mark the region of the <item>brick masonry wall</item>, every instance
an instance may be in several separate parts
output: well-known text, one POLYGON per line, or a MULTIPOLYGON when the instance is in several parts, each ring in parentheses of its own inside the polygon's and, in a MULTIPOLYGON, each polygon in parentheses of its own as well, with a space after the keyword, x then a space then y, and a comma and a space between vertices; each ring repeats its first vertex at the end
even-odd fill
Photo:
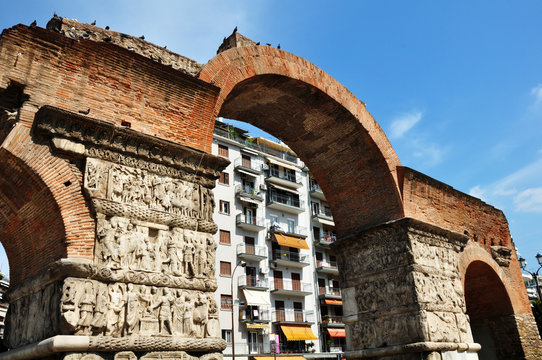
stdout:
POLYGON ((76 112, 90 108, 90 116, 119 125, 124 122, 130 123, 133 130, 205 151, 210 152, 214 122, 214 106, 218 92, 217 88, 192 76, 112 44, 88 40, 76 40, 48 30, 19 25, 3 31, 0 40, 0 92, 14 85, 23 88, 25 101, 21 108, 8 110, 17 112, 17 125, 8 132, 0 150, 3 178, 0 188, 0 233, 13 271, 10 277, 14 285, 35 274, 43 267, 60 258, 93 258, 95 225, 88 205, 82 193, 82 164, 52 152, 47 144, 43 144, 31 134, 35 114, 42 105, 50 105, 76 112))
MULTIPOLYGON (((87 40, 76 40, 48 30, 18 25, 10 29, 4 30, 0 39, 0 88, 6 88, 11 80, 25 85, 25 94, 30 96, 29 102, 37 108, 46 104, 72 111, 92 109, 89 116, 117 124, 128 122, 134 130, 209 152, 212 140, 214 121, 214 107, 218 89, 214 86, 182 72, 110 43, 87 40)), ((21 121, 31 125, 33 119, 33 111, 21 116, 21 121)))

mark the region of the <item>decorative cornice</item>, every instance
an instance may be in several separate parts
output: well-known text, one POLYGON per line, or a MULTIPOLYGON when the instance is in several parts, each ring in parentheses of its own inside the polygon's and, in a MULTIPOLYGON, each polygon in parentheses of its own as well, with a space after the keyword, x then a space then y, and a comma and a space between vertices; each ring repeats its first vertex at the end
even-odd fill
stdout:
POLYGON ((47 267, 40 271, 40 273, 9 289, 6 295, 9 302, 13 302, 22 297, 31 295, 54 282, 61 281, 68 277, 73 277, 85 279, 91 279, 106 282, 120 282, 163 287, 178 288, 190 290, 207 291, 215 291, 217 287, 216 278, 189 278, 181 276, 174 276, 163 274, 159 274, 146 271, 114 269, 92 265, 90 261, 81 259, 62 259, 51 264, 47 267))
MULTIPOLYGON (((42 106, 36 114, 34 124, 35 133, 46 137, 67 139, 76 143, 82 144, 87 148, 97 147, 117 153, 139 158, 157 164, 161 164, 201 176, 214 181, 218 178, 219 172, 229 164, 228 160, 208 153, 129 129, 116 126, 109 122, 85 116, 52 106, 42 106)), ((81 155, 80 150, 72 152, 81 155)), ((76 145, 69 148, 77 148, 76 145)))

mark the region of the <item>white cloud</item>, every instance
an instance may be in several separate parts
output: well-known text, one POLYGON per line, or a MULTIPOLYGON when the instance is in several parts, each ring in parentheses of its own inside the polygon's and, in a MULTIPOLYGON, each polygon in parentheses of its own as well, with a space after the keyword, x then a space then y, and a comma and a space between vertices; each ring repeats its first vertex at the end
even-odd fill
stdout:
POLYGON ((542 186, 537 188, 529 188, 520 192, 514 197, 514 201, 515 205, 517 211, 524 212, 531 212, 542 213, 542 186))
POLYGON ((469 194, 479 198, 490 204, 500 207, 507 207, 512 210, 529 213, 542 213, 542 187, 537 187, 540 183, 539 179, 542 179, 542 159, 538 159, 495 182, 486 186, 477 185, 470 189, 469 194))
POLYGON ((413 127, 420 121, 422 117, 422 113, 419 111, 413 111, 413 112, 402 115, 393 120, 390 127, 390 138, 397 139, 402 137, 413 127))
POLYGON ((433 166, 439 163, 441 163, 447 150, 441 147, 435 143, 428 142, 421 138, 417 138, 410 143, 413 148, 413 156, 424 161, 421 162, 427 166, 433 166))
POLYGON ((469 195, 476 197, 481 199, 485 197, 486 191, 478 185, 475 186, 469 190, 469 195))
POLYGON ((540 84, 535 87, 531 89, 531 93, 535 98, 535 104, 539 104, 542 103, 542 84, 540 84))

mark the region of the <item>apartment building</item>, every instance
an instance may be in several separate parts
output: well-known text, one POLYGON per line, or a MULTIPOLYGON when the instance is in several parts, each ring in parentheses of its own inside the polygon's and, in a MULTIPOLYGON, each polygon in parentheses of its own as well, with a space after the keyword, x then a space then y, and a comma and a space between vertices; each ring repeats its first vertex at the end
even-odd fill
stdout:
POLYGON ((328 246, 335 240, 333 219, 323 193, 303 163, 287 146, 261 138, 250 138, 244 130, 217 121, 212 148, 213 154, 226 157, 231 162, 221 175, 215 189, 215 220, 219 229, 216 235, 218 288, 215 297, 220 307, 220 320, 223 338, 230 344, 224 354, 231 354, 233 341, 236 357, 256 357, 273 353, 303 353, 306 358, 334 357, 344 349, 344 325, 341 321, 342 303, 338 282, 336 261, 328 246))

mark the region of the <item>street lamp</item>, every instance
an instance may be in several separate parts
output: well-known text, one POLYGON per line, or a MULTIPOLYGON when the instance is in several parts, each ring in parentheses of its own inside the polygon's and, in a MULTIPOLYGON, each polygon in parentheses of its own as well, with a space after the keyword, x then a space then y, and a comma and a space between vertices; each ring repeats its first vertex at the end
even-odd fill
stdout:
POLYGON ((235 272, 239 265, 242 267, 246 267, 246 262, 242 261, 239 261, 234 268, 231 275, 231 285, 232 307, 232 317, 231 315, 232 327, 231 339, 232 345, 232 360, 235 360, 235 340, 234 342, 235 335, 235 331, 234 312, 235 314, 234 307, 234 302, 235 304, 234 295, 234 281, 235 277, 234 276, 235 272))
POLYGON ((527 270, 526 269, 527 264, 526 260, 522 257, 521 256, 518 260, 520 264, 520 267, 526 272, 530 274, 534 278, 538 296, 538 300, 542 300, 542 296, 538 281, 538 276, 539 272, 542 267, 542 254, 538 253, 537 252, 536 258, 539 265, 540 265, 536 272, 531 272, 527 270))

